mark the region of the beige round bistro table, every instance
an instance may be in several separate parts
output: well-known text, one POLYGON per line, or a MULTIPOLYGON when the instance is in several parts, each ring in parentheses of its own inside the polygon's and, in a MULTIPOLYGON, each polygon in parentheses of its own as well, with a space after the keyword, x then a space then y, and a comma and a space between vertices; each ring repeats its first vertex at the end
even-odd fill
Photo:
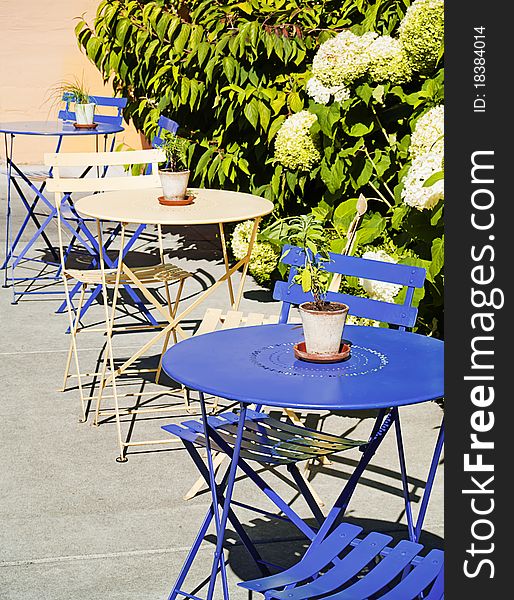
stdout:
MULTIPOLYGON (((210 189, 194 189, 187 190, 195 197, 192 205, 172 207, 159 204, 158 197, 163 194, 160 188, 151 189, 114 191, 100 193, 84 197, 77 201, 75 206, 80 215, 102 221, 108 221, 121 223, 123 230, 127 224, 141 224, 161 226, 168 226, 218 224, 225 265, 225 274, 180 315, 181 319, 190 312, 218 287, 222 282, 227 281, 232 308, 237 309, 241 299, 248 266, 260 219, 273 211, 273 205, 269 200, 247 193, 210 189), (240 222, 253 219, 254 223, 251 234, 247 255, 230 268, 229 264, 224 229, 224 223, 240 222), (237 296, 234 295, 231 279, 231 275, 242 266, 243 270, 237 296)), ((120 264, 119 269, 127 269, 120 264)))
MULTIPOLYGON (((118 292, 120 281, 128 279, 158 311, 165 321, 164 327, 141 348, 107 377, 102 379, 102 389, 111 382, 113 386, 116 407, 118 406, 116 389, 114 380, 145 353, 148 349, 165 336, 165 347, 171 333, 184 335, 178 324, 221 285, 226 281, 232 308, 237 311, 241 299, 252 250, 261 218, 273 211, 273 204, 266 199, 247 193, 210 189, 188 189, 195 199, 192 205, 172 207, 159 204, 158 197, 163 195, 161 188, 108 191, 83 197, 74 204, 79 215, 97 220, 98 239, 103 286, 107 282, 103 253, 101 221, 118 222, 121 226, 121 245, 116 272, 110 274, 115 276, 114 297, 118 292), (127 225, 141 225, 168 226, 218 224, 226 272, 193 302, 179 314, 170 314, 136 275, 123 261, 123 250, 127 225), (225 223, 242 222, 248 220, 254 220, 247 255, 230 267, 224 230, 225 223), (237 294, 233 290, 231 276, 242 267, 237 294)), ((112 354, 110 341, 114 320, 115 302, 113 302, 112 315, 107 326, 108 344, 112 354)), ((125 443, 119 445, 126 446, 147 443, 160 443, 160 441, 125 443)), ((157 382, 161 366, 159 365, 157 382)))

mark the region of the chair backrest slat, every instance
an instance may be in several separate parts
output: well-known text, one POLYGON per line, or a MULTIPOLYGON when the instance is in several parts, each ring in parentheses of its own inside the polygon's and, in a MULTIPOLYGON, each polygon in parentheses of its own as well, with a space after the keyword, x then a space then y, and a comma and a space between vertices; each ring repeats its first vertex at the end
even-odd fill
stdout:
POLYGON ((76 166, 80 167, 89 166, 116 166, 137 164, 141 164, 151 162, 161 162, 166 159, 163 151, 156 149, 151 149, 147 150, 140 150, 113 152, 107 152, 49 153, 45 153, 45 165, 48 166, 60 167, 64 166, 69 167, 76 166))
MULTIPOLYGON (((386 323, 397 326, 401 329, 410 328, 415 325, 418 310, 412 304, 415 289, 423 287, 426 273, 424 268, 400 264, 377 261, 362 258, 330 253, 330 261, 323 263, 328 272, 399 285, 408 288, 403 304, 399 304, 334 292, 327 292, 327 300, 345 303, 349 306, 349 314, 356 316, 386 323)), ((304 292, 299 284, 293 282, 298 269, 305 264, 305 250, 297 247, 286 245, 283 250, 283 262, 291 267, 288 282, 280 281, 275 284, 273 296, 276 300, 283 301, 280 322, 286 322, 292 305, 296 305, 312 300, 312 294, 304 292)))
MULTIPOLYGON (((95 122, 110 124, 117 126, 121 125, 123 120, 122 111, 127 104, 127 98, 117 98, 94 95, 90 96, 91 101, 99 107, 110 107, 118 109, 116 115, 103 115, 95 111, 95 122)), ((70 110, 70 105, 74 100, 74 94, 65 93, 62 98, 66 103, 65 108, 59 111, 58 116, 59 119, 67 121, 76 121, 76 116, 75 111, 70 110)))
POLYGON ((51 192, 60 193, 109 191, 115 190, 160 188, 160 180, 158 174, 158 163, 164 160, 163 151, 156 149, 119 152, 69 153, 54 153, 44 154, 45 165, 53 168, 53 177, 46 180, 47 189, 51 192), (102 170, 102 175, 94 172, 95 176, 79 177, 61 176, 60 167, 77 167, 80 172, 92 167, 130 166, 138 164, 150 164, 154 167, 152 173, 136 176, 132 176, 128 174, 109 176, 102 170))
POLYGON ((163 131, 173 133, 171 134, 176 134, 180 125, 175 121, 169 118, 164 116, 160 116, 158 123, 158 127, 157 132, 152 141, 152 147, 157 148, 161 146, 163 142, 163 131))
MULTIPOLYGON (((330 254, 331 261, 323 264, 327 272, 341 273, 347 276, 352 276, 392 283, 415 288, 423 287, 426 273, 424 268, 412 266, 365 259, 359 257, 336 254, 330 254)), ((303 266, 305 259, 305 252, 300 248, 288 245, 283 248, 283 263, 296 267, 303 266)))

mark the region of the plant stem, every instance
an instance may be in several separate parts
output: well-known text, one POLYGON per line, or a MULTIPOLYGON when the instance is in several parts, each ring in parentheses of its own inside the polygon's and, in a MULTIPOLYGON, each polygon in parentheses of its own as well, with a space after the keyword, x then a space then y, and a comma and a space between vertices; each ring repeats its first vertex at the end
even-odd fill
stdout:
POLYGON ((380 197, 380 198, 389 208, 393 208, 393 206, 385 197, 375 185, 371 182, 369 182, 371 186, 380 197))
MULTIPOLYGON (((393 193, 386 182, 378 175, 378 170, 375 163, 372 158, 367 149, 366 146, 363 146, 367 157, 370 161, 376 173, 377 177, 381 182, 390 195, 394 202, 395 198, 395 197, 393 193)), ((392 206, 390 203, 386 201, 386 202, 391 208, 392 206)), ((383 197, 381 193, 376 190, 382 198, 383 197)), ((372 184, 371 184, 374 189, 376 189, 374 185, 372 184)))

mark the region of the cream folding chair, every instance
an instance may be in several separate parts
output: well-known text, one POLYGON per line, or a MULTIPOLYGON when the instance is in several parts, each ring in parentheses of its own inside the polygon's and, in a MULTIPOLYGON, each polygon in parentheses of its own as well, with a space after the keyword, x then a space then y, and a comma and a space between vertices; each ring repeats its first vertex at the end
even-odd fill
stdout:
MULTIPOLYGON (((45 155, 45 165, 53 168, 53 177, 47 180, 47 189, 55 194, 58 222, 59 245, 62 276, 66 298, 70 332, 70 344, 65 367, 63 392, 66 388, 72 360, 74 360, 81 404, 81 422, 87 419, 86 407, 87 403, 84 393, 83 377, 99 378, 94 424, 98 425, 99 416, 115 416, 120 453, 119 460, 124 462, 127 446, 167 442, 161 441, 124 442, 121 430, 121 413, 128 414, 159 412, 166 409, 178 409, 173 404, 166 407, 122 410, 118 405, 119 394, 114 393, 115 406, 113 411, 100 411, 100 403, 105 385, 107 366, 110 360, 113 373, 112 386, 116 386, 112 347, 112 335, 119 330, 123 331, 159 328, 163 325, 131 325, 115 328, 114 321, 120 286, 130 285, 131 281, 123 276, 117 277, 117 269, 83 269, 69 268, 67 264, 61 219, 61 207, 64 199, 73 193, 160 188, 158 173, 158 163, 165 160, 163 152, 158 149, 135 151, 95 153, 62 153, 45 155), (94 331, 99 329, 82 327, 80 317, 88 287, 102 285, 103 302, 105 313, 105 329, 101 330, 107 334, 106 350, 101 371, 80 372, 77 338, 79 333, 86 330, 94 331), (61 167, 78 167, 77 171, 90 166, 105 167, 138 165, 151 164, 151 172, 135 176, 123 175, 80 178, 61 175, 61 167), (77 309, 73 306, 70 296, 70 282, 73 280, 82 284, 77 309), (114 287, 111 314, 109 314, 107 287, 114 287)), ((160 263, 150 266, 134 267, 133 271, 145 285, 164 285, 167 307, 171 318, 175 317, 184 283, 191 274, 175 265, 165 264, 161 228, 157 227, 160 263), (170 287, 171 283, 177 283, 175 299, 171 299, 170 287)), ((98 247, 101 260, 105 255, 102 243, 101 228, 98 224, 98 247)), ((123 259, 125 240, 122 232, 118 257, 118 262, 123 259)), ((158 382, 160 365, 158 369, 131 370, 129 374, 155 371, 158 382)), ((168 335, 163 348, 163 353, 169 341, 168 335)), ((173 334, 176 343, 176 330, 173 334)))

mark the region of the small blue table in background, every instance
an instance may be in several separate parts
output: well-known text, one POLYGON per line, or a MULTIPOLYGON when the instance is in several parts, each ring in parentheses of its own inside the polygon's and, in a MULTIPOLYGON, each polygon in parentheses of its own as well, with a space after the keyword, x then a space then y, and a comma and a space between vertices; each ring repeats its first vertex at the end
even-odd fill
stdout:
MULTIPOLYGON (((311 544, 320 544, 335 522, 343 516, 360 476, 392 425, 395 429, 409 538, 418 542, 443 444, 443 426, 439 433, 417 519, 413 518, 407 483, 407 473, 398 408, 439 399, 443 396, 443 341, 394 329, 368 327, 346 326, 343 337, 351 344, 351 356, 346 362, 331 364, 315 364, 296 360, 292 346, 304 337, 299 325, 283 324, 229 329, 192 337, 173 346, 164 356, 163 369, 172 379, 200 393, 202 412, 203 430, 211 433, 207 420, 204 393, 240 402, 240 413, 237 438, 241 438, 248 406, 252 404, 301 410, 350 411, 378 409, 378 415, 369 440, 355 469, 318 531, 311 535, 311 544)), ((217 544, 210 580, 216 579, 219 569, 224 573, 223 542, 239 457, 238 448, 234 447, 225 499, 220 501, 215 488, 211 485, 212 504, 201 531, 205 533, 207 524, 215 517, 217 544)), ((171 600, 187 594, 180 589, 199 548, 199 536, 182 569, 169 598, 171 600)), ((281 505, 284 515, 299 518, 291 508, 281 505)), ((215 587, 211 584, 208 598, 212 596, 215 587)), ((212 467, 212 456, 208 456, 208 466, 212 467)), ((211 471, 211 482, 215 474, 211 471)))
MULTIPOLYGON (((95 136, 96 150, 100 136, 104 136, 104 151, 106 151, 108 137, 124 130, 121 124, 99 122, 95 129, 76 129, 72 121, 59 120, 55 121, 9 122, 0 123, 0 133, 4 134, 7 182, 6 235, 5 258, 2 266, 5 270, 4 287, 11 281, 13 289, 13 302, 17 301, 18 297, 27 294, 52 294, 57 292, 45 290, 30 290, 31 282, 48 280, 55 281, 60 279, 60 262, 57 250, 51 242, 45 230, 56 214, 54 200, 46 197, 44 193, 45 185, 44 180, 38 187, 14 160, 14 141, 17 136, 39 136, 57 138, 55 153, 60 151, 64 137, 87 136, 95 136), (45 264, 54 264, 57 270, 56 274, 16 278, 14 271, 22 262, 28 261, 45 264), (11 185, 15 188, 27 213, 18 231, 13 234, 12 229, 11 185), (48 262, 27 255, 39 238, 43 240, 51 256, 48 262), (15 252, 30 221, 34 223, 36 230, 29 241, 15 255, 15 252), (29 288, 22 291, 16 291, 16 281, 28 283, 29 288), (36 212, 40 203, 46 207, 42 222, 36 212), (33 199, 26 198, 29 193, 34 195, 33 199), (28 188, 24 193, 22 183, 28 188), (11 277, 7 274, 11 267, 11 277)), ((64 224, 70 231, 73 242, 78 241, 92 256, 96 256, 94 245, 94 237, 82 222, 78 229, 75 223, 79 218, 73 210, 72 204, 68 202, 71 214, 69 219, 64 218, 64 224)))

